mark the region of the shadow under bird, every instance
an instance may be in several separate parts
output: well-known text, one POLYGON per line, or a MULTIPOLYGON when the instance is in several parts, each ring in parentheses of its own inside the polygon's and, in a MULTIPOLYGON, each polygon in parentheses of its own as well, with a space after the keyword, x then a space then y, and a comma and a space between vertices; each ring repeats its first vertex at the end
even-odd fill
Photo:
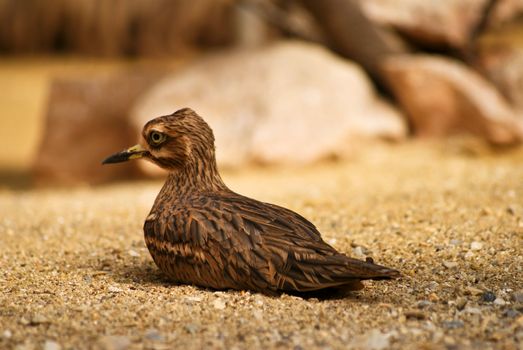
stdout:
POLYGON ((235 193, 224 184, 217 170, 213 132, 207 123, 191 109, 186 108, 177 111, 170 115, 156 118, 145 124, 142 133, 142 140, 139 144, 105 159, 102 164, 123 162, 131 159, 144 158, 169 171, 167 179, 156 199, 144 225, 145 241, 155 263, 169 278, 177 282, 215 289, 251 290, 271 295, 277 295, 283 292, 294 294, 338 294, 363 288, 361 280, 381 280, 399 277, 399 272, 373 263, 372 258, 365 261, 351 258, 337 251, 323 240, 315 226, 297 213, 282 207, 258 201, 235 193))

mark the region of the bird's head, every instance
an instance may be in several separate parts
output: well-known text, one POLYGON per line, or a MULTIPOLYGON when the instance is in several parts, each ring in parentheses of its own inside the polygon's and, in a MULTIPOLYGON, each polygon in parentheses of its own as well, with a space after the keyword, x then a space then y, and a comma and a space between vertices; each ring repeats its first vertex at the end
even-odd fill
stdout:
POLYGON ((136 145, 118 153, 112 155, 103 161, 103 164, 123 162, 133 159, 144 158, 169 171, 176 171, 188 165, 205 166, 205 162, 214 167, 215 160, 213 132, 207 123, 191 109, 187 108, 176 111, 172 115, 158 117, 147 122, 143 128, 140 142, 136 145))

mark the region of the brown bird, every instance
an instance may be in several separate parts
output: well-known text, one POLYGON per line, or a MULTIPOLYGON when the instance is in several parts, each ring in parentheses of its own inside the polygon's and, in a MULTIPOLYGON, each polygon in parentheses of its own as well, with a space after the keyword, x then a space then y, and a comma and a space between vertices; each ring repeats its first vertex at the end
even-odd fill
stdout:
POLYGON ((283 292, 295 294, 317 292, 337 293, 364 288, 360 281, 368 279, 379 280, 398 277, 400 272, 373 263, 372 258, 365 261, 354 259, 340 253, 323 241, 319 232, 313 224, 295 212, 279 206, 258 201, 233 192, 223 182, 217 169, 213 132, 207 123, 191 109, 185 108, 168 115, 151 120, 143 127, 141 143, 124 151, 108 157, 103 163, 116 163, 138 158, 148 159, 169 172, 166 182, 157 197, 144 225, 145 241, 155 263, 169 278, 177 282, 215 289, 251 290, 273 295, 283 292))

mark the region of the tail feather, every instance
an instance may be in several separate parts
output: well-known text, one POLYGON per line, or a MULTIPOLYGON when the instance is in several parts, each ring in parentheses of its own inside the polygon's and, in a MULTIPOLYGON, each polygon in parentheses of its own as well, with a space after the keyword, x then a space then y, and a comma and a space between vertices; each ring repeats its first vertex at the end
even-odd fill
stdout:
POLYGON ((400 272, 394 269, 389 268, 381 265, 376 264, 371 260, 364 261, 352 258, 346 257, 347 261, 347 267, 344 272, 340 273, 338 276, 342 278, 366 280, 368 279, 375 280, 392 279, 400 277, 400 272))
POLYGON ((309 259, 298 261, 291 259, 286 266, 280 273, 280 278, 279 289, 286 291, 294 291, 301 292, 316 291, 324 289, 331 289, 334 287, 341 287, 346 290, 358 290, 364 288, 360 281, 365 280, 382 280, 398 278, 400 275, 399 271, 376 264, 370 260, 365 261, 352 258, 340 254, 324 257, 321 259, 309 259))

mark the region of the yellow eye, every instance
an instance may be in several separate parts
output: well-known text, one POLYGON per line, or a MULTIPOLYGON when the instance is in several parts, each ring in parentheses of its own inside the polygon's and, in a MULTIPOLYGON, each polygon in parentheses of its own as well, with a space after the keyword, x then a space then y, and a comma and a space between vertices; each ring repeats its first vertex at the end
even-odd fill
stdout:
POLYGON ((162 143, 166 140, 166 135, 157 131, 152 131, 149 136, 149 142, 155 145, 158 145, 162 143))

